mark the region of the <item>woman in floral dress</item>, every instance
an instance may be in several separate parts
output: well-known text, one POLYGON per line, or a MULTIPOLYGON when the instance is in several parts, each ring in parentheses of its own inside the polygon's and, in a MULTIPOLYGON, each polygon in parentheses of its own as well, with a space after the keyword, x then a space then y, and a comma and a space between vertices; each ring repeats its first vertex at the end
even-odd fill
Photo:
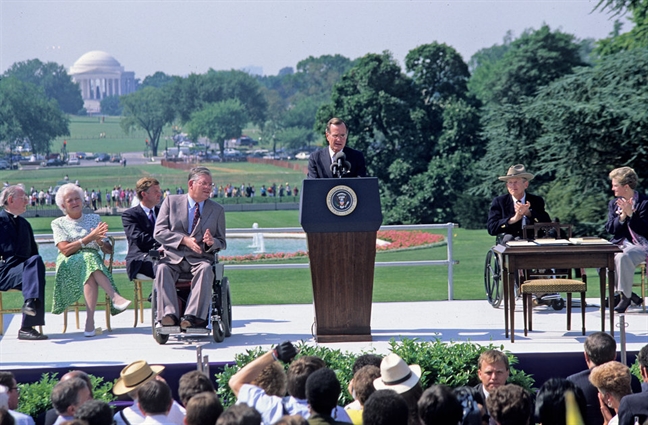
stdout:
POLYGON ((108 228, 107 223, 101 221, 97 214, 83 214, 83 191, 77 186, 70 183, 60 187, 56 195, 56 204, 66 215, 51 222, 55 244, 60 251, 56 263, 56 280, 53 298, 52 313, 59 314, 84 294, 87 313, 84 336, 89 337, 95 336, 94 315, 98 297, 98 288, 101 287, 108 295, 111 301, 111 313, 116 314, 125 310, 131 303, 118 293, 111 274, 103 263, 101 251, 109 253, 113 248, 105 238, 108 228))

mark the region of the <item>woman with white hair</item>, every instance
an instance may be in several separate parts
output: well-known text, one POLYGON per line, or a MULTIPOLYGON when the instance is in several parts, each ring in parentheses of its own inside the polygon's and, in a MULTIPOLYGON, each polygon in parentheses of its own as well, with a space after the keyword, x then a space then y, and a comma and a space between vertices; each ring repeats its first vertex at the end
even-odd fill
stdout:
POLYGON ((131 302, 119 295, 111 274, 104 264, 100 251, 110 253, 113 248, 105 237, 108 230, 107 223, 100 221, 98 214, 83 214, 83 190, 74 184, 69 183, 60 187, 56 194, 56 204, 64 212, 65 216, 53 220, 51 224, 55 243, 60 252, 56 262, 56 280, 53 298, 52 313, 59 314, 84 294, 87 313, 84 336, 89 337, 95 336, 94 315, 98 297, 98 288, 101 287, 108 295, 111 301, 111 314, 117 314, 125 310, 131 302))

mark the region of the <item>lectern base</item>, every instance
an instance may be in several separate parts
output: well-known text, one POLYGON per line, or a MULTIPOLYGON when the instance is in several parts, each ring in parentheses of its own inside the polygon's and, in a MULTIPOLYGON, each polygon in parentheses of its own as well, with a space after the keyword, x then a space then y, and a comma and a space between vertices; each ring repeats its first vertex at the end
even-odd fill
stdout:
POLYGON ((358 335, 352 335, 348 334, 338 335, 322 335, 320 334, 315 336, 316 342, 321 343, 346 342, 368 342, 372 341, 372 334, 358 335))

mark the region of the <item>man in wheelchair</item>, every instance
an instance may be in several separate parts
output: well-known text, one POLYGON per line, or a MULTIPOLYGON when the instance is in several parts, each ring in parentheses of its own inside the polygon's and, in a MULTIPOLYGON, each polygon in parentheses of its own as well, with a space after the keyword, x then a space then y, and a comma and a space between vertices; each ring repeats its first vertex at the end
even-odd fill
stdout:
POLYGON ((211 294, 214 275, 212 265, 218 252, 226 248, 225 231, 225 216, 223 207, 210 199, 213 185, 210 170, 204 167, 195 167, 190 170, 188 178, 188 193, 168 196, 163 202, 155 226, 154 237, 161 245, 164 252, 157 266, 154 283, 157 294, 157 314, 156 321, 163 326, 179 326, 184 330, 191 328, 204 328, 209 321, 211 294), (175 286, 180 274, 191 274, 191 290, 187 299, 184 315, 180 316, 180 310, 175 286))
MULTIPOLYGON (((508 193, 494 198, 491 204, 487 221, 487 228, 490 235, 497 237, 497 244, 523 238, 523 226, 540 223, 550 223, 551 219, 545 208, 545 203, 542 197, 525 192, 529 185, 529 181, 533 179, 534 175, 526 171, 525 166, 520 163, 510 167, 506 175, 498 178, 505 182, 508 193)), ((558 294, 545 294, 539 298, 546 299, 561 298, 558 294)))

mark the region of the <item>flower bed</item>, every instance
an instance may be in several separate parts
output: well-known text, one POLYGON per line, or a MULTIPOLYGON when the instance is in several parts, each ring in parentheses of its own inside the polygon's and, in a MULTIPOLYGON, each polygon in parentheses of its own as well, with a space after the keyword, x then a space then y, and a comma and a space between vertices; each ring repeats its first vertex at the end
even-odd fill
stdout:
MULTIPOLYGON (((379 231, 377 235, 378 241, 385 241, 388 243, 377 243, 377 251, 388 251, 412 249, 433 246, 444 243, 445 239, 443 235, 427 233, 420 231, 391 231, 379 231)), ((297 251, 295 252, 280 252, 274 253, 252 254, 234 256, 220 255, 219 260, 225 262, 234 263, 258 261, 259 260, 281 260, 293 258, 300 258, 307 257, 308 253, 305 251, 297 251)), ((113 268, 126 268, 126 262, 124 261, 113 261, 113 268)), ((47 270, 55 270, 55 262, 47 262, 45 265, 47 270)))

